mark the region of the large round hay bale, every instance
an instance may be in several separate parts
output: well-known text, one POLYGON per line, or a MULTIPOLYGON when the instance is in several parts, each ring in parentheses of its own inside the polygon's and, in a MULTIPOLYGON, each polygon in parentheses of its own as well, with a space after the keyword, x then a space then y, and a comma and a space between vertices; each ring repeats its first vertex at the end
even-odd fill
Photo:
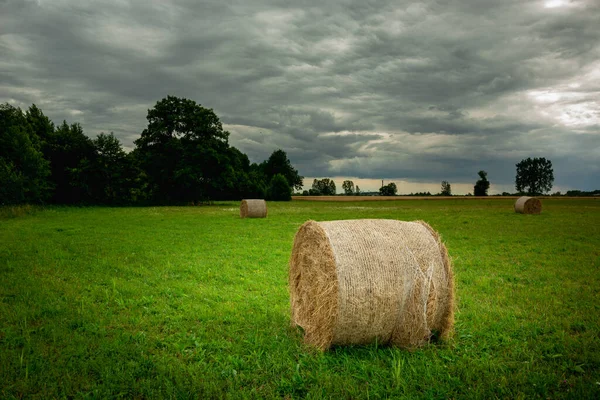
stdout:
POLYGON ((296 234, 290 262, 289 276, 292 322, 303 328, 305 342, 325 351, 332 345, 378 343, 410 348, 425 344, 435 331, 444 339, 451 333, 454 322, 454 284, 452 267, 447 252, 438 235, 429 225, 421 221, 409 222, 386 220, 365 219, 322 222, 309 221, 302 225, 296 234))
POLYGON ((540 214, 542 209, 542 205, 540 200, 536 198, 524 196, 516 200, 514 207, 515 212, 525 214, 540 214))
POLYGON ((267 218, 267 208, 266 201, 262 199, 245 199, 241 201, 240 212, 240 218, 267 218))

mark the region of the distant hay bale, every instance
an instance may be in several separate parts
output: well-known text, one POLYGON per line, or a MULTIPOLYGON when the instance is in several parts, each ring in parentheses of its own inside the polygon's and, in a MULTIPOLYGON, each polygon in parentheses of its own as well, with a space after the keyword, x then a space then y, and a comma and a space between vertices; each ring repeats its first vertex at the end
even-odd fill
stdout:
POLYGON ((540 199, 524 196, 516 200, 514 207, 515 212, 525 214, 540 214, 542 209, 542 205, 540 199))
POLYGON ((266 201, 262 199, 245 199, 241 201, 240 212, 240 218, 267 218, 267 208, 266 201))
POLYGON ((296 234, 290 261, 289 277, 292 323, 303 328, 305 342, 324 351, 332 345, 379 343, 411 348, 427 343, 435 330, 442 339, 448 337, 454 325, 454 283, 452 267, 446 248, 435 231, 423 221, 407 222, 392 220, 365 219, 322 222, 308 221, 301 226, 296 234))

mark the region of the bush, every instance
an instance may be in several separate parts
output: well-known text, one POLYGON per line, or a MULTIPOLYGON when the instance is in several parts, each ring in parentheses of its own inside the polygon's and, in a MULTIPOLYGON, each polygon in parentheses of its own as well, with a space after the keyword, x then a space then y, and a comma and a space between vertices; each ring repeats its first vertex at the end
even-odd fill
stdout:
POLYGON ((397 188, 396 184, 392 182, 387 185, 383 186, 379 189, 379 194, 382 196, 395 196, 397 193, 397 188))
POLYGON ((0 206, 0 219, 16 218, 21 217, 25 215, 33 214, 39 210, 44 209, 39 206, 35 206, 27 204, 21 204, 23 205, 4 206, 0 206))

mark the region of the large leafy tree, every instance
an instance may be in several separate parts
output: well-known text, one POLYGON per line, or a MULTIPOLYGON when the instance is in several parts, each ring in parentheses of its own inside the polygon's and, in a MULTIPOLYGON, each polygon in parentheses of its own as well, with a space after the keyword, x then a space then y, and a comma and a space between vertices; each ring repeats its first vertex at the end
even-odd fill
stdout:
POLYGON ((549 192, 553 185, 554 178, 552 165, 551 161, 542 157, 540 158, 527 158, 516 164, 517 169, 515 183, 517 192, 525 192, 531 195, 540 195, 549 192))
POLYGON ((293 167, 285 151, 278 149, 271 154, 268 160, 261 163, 261 168, 268 182, 270 182, 275 175, 280 174, 284 176, 291 187, 301 191, 303 184, 303 177, 299 175, 298 171, 293 167))
POLYGON ((477 196, 487 196, 488 194, 488 190, 490 186, 490 182, 487 179, 487 172, 482 170, 478 172, 478 174, 480 178, 476 183, 474 187, 474 195, 477 196))
POLYGON ((196 201, 214 198, 219 194, 219 189, 229 177, 223 176, 223 171, 227 172, 231 158, 227 151, 229 132, 223 130, 222 124, 212 109, 206 109, 192 100, 169 96, 156 103, 147 113, 148 126, 142 133, 141 137, 135 141, 137 158, 147 175, 153 200, 161 202, 171 202, 196 201))
POLYGON ((227 143, 229 132, 223 130, 221 122, 212 109, 206 109, 192 100, 170 96, 158 101, 153 109, 148 110, 147 118, 148 126, 136 142, 137 146, 144 147, 165 142, 173 138, 179 138, 191 141, 199 141, 206 142, 217 141, 223 143, 227 143))
POLYGON ((44 158, 39 148, 39 144, 31 126, 20 109, 6 103, 0 105, 0 204, 15 204, 27 202, 42 202, 47 199, 50 193, 50 185, 47 179, 50 173, 48 162, 44 158))

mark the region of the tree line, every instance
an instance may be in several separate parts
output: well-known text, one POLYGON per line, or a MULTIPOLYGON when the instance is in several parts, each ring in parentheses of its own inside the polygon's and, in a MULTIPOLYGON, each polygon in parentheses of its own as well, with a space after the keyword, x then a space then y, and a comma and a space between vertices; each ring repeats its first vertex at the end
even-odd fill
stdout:
POLYGON ((148 126, 135 142, 135 149, 128 154, 113 133, 101 133, 94 140, 85 135, 82 126, 77 123, 55 125, 34 103, 25 112, 7 103, 0 105, 0 204, 44 203, 67 204, 99 204, 114 205, 137 204, 195 204, 214 200, 250 198, 266 198, 272 200, 290 200, 293 189, 301 190, 304 179, 293 166, 283 150, 276 150, 263 163, 251 163, 246 155, 228 143, 229 132, 225 131, 216 113, 191 100, 169 96, 157 102, 147 113, 148 126))
MULTIPOLYGON (((283 150, 276 150, 263 163, 251 163, 246 155, 228 143, 229 135, 212 109, 205 108, 191 100, 169 96, 157 102, 147 115, 148 124, 134 144, 135 148, 128 154, 113 133, 101 133, 94 140, 85 135, 81 124, 64 122, 56 126, 34 103, 25 112, 7 103, 0 105, 0 205, 7 204, 35 203, 124 205, 129 204, 195 204, 217 200, 249 198, 265 198, 271 200, 290 200, 293 189, 303 190, 303 178, 293 166, 283 150)), ((515 186, 518 194, 539 195, 550 191, 554 179, 551 161, 544 158, 527 158, 517 164, 515 186)), ((364 193, 350 180, 345 180, 341 185, 345 195, 377 194, 384 196, 397 196, 398 188, 394 182, 382 185, 377 193, 364 193)), ((314 179, 311 189, 303 191, 302 195, 336 195, 336 184, 331 178, 314 179)), ((490 185, 486 171, 480 171, 472 193, 476 196, 487 196, 490 185)), ((452 196, 451 183, 443 180, 439 195, 452 196)), ((574 195, 588 195, 588 192, 570 191, 574 195)), ((429 191, 410 195, 429 196, 429 191)))
MULTIPOLYGON (((527 158, 516 164, 517 169, 515 181, 516 195, 528 194, 533 196, 537 195, 541 195, 550 191, 552 187, 554 179, 553 170, 551 161, 543 158, 527 158)), ((302 193, 304 195, 336 195, 336 186, 334 181, 328 178, 314 179, 311 189, 302 193)), ((488 191, 491 185, 487 177, 487 172, 482 170, 478 172, 479 179, 476 182, 473 188, 473 196, 488 196, 488 191)), ((444 179, 441 183, 441 188, 439 193, 433 195, 429 192, 410 193, 406 196, 452 196, 452 191, 451 184, 444 179)), ((384 185, 382 180, 382 185, 376 194, 383 196, 393 196, 397 195, 398 190, 397 186, 394 182, 384 185)), ((345 180, 342 185, 344 191, 344 195, 360 195, 361 192, 357 184, 355 187, 353 180, 345 180)), ((586 195, 591 196, 594 192, 569 191, 568 194, 584 196, 586 195)), ((506 192, 502 195, 512 195, 506 192)))

